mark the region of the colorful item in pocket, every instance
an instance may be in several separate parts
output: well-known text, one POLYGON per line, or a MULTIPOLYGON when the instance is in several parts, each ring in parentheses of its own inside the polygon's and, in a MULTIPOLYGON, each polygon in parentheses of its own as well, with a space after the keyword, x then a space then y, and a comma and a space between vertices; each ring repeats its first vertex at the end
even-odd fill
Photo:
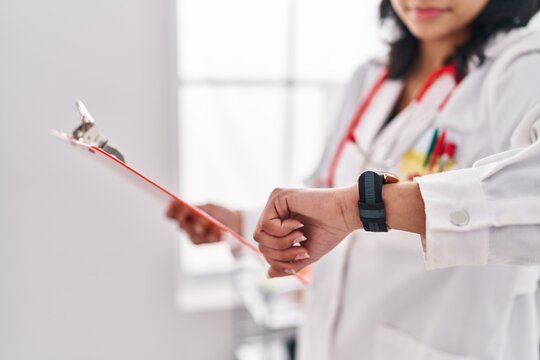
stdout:
POLYGON ((440 134, 438 138, 434 149, 431 155, 429 162, 429 166, 428 168, 430 173, 432 172, 435 165, 437 164, 437 160, 438 160, 440 156, 442 156, 444 152, 446 136, 446 132, 443 130, 440 134))
POLYGON ((441 172, 446 171, 447 165, 451 162, 453 162, 454 157, 456 148, 456 144, 451 142, 450 142, 445 145, 445 147, 444 152, 439 161, 439 172, 441 172))

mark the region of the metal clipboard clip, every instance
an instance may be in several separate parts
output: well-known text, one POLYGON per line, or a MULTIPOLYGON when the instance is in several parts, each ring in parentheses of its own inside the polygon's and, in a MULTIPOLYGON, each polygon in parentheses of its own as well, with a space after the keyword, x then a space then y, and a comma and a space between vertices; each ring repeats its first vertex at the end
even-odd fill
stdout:
POLYGON ((125 161, 124 156, 115 148, 108 144, 109 140, 102 134, 95 124, 95 121, 85 106, 80 100, 76 100, 76 106, 80 115, 81 123, 72 133, 72 137, 76 140, 88 145, 98 147, 109 154, 114 156, 124 163, 125 161))

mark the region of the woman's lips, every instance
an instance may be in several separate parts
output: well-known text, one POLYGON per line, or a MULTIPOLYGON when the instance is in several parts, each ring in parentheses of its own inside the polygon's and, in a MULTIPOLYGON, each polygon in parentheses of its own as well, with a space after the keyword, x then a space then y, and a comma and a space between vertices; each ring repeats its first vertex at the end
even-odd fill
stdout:
POLYGON ((411 8, 410 7, 409 12, 411 14, 416 18, 420 20, 430 20, 438 17, 447 11, 446 9, 432 8, 411 8))

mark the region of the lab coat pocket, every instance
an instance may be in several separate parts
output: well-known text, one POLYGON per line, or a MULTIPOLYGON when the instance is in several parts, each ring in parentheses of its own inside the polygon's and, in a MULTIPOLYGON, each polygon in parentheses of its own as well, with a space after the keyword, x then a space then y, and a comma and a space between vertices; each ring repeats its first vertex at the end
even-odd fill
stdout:
POLYGON ((445 130, 436 128, 438 130, 432 129, 423 133, 415 143, 408 150, 403 153, 396 172, 402 179, 410 180, 414 177, 451 170, 456 167, 455 154, 457 145, 453 134, 447 134, 445 130))
POLYGON ((389 326, 380 326, 375 333, 374 353, 373 360, 477 360, 477 357, 451 354, 434 349, 420 342, 409 335, 389 326))

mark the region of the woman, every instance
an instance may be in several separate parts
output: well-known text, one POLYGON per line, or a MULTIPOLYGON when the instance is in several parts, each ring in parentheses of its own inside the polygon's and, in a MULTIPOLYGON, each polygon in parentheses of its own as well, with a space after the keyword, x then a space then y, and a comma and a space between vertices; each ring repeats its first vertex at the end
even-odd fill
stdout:
MULTIPOLYGON (((540 42, 538 36, 523 29, 538 8, 538 0, 382 0, 380 17, 396 25, 396 35, 387 58, 369 62, 357 70, 349 86, 342 112, 312 183, 331 187, 349 185, 362 171, 374 169, 398 173, 403 180, 429 173, 471 167, 476 160, 508 150, 511 135, 524 114, 540 100, 540 93, 535 88, 540 81, 540 42)), ((358 231, 353 233, 326 256, 314 265, 312 284, 308 292, 307 315, 300 334, 299 359, 361 359, 380 360, 419 359, 440 360, 463 359, 537 359, 536 312, 534 294, 538 273, 537 269, 516 267, 456 268, 426 272, 418 235, 397 231, 380 234, 358 231)), ((282 251, 271 247, 270 242, 259 239, 260 247, 274 269, 287 273, 295 272, 295 262, 309 256, 309 245, 288 248, 284 259, 282 251)), ((191 224, 172 206, 169 215, 178 218, 182 226, 195 236, 198 225, 191 224)), ((302 232, 297 230, 284 239, 289 243, 301 238, 302 232)), ((238 222, 248 218, 226 213, 238 222)))

